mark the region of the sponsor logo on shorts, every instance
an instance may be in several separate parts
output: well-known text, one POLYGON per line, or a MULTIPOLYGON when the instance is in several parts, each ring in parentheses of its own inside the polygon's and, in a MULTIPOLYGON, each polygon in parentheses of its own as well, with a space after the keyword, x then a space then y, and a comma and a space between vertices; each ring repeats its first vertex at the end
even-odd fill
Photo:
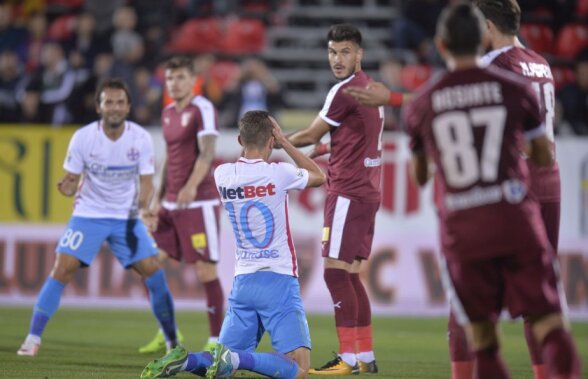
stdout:
POLYGON ((196 233, 198 234, 193 234, 191 237, 192 247, 195 249, 199 250, 204 249, 207 247, 207 243, 206 234, 204 233, 196 233))
POLYGON ((221 196, 224 199, 234 200, 235 199, 245 199, 257 197, 261 197, 272 196, 276 194, 275 187, 274 183, 270 183, 266 185, 256 186, 251 185, 242 187, 230 188, 219 186, 218 189, 221 196))
POLYGON ((322 242, 327 242, 329 240, 330 234, 330 227, 323 227, 322 240, 322 242))
POLYGON ((279 251, 274 249, 270 250, 237 250, 237 254, 236 259, 239 260, 249 260, 270 259, 275 259, 279 258, 279 251))

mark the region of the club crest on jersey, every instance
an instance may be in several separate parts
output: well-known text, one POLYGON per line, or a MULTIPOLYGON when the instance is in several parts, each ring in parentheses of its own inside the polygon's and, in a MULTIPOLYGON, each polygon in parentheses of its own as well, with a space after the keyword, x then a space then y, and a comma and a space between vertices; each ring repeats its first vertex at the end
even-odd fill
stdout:
POLYGON ((187 127, 191 118, 192 114, 191 112, 183 112, 181 116, 181 126, 183 127, 187 127))
POLYGON ((139 158, 140 154, 138 150, 132 147, 128 150, 127 154, 127 158, 131 161, 137 161, 139 158))

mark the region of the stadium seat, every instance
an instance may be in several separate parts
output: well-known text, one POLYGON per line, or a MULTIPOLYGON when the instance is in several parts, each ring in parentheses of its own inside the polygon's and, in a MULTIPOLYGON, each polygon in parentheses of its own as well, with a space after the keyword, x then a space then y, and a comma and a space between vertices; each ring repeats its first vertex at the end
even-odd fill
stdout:
POLYGON ((260 20, 252 19, 236 19, 230 21, 226 26, 225 34, 222 45, 222 52, 233 55, 240 54, 251 54, 261 52, 265 46, 265 26, 260 20))
POLYGON ((565 66, 557 65, 552 65, 551 69, 554 81, 556 91, 557 91, 564 87, 568 84, 575 82, 575 73, 573 69, 569 67, 565 66))
POLYGON ((588 0, 577 0, 576 7, 576 12, 578 16, 584 17, 588 17, 588 0))
POLYGON ((208 19, 190 19, 183 24, 174 32, 166 49, 173 53, 204 53, 215 52, 219 50, 221 44, 222 38, 221 28, 219 20, 214 18, 208 19))
POLYGON ((401 81, 402 85, 410 91, 413 91, 428 80, 432 73, 432 66, 425 64, 410 64, 405 66, 402 70, 401 77, 401 81))
POLYGON ((574 59, 579 52, 584 48, 588 46, 588 25, 573 23, 564 26, 560 31, 557 37, 556 50, 556 55, 557 55, 563 58, 574 59))
POLYGON ((525 41, 527 46, 541 55, 552 54, 553 50, 554 34, 551 28, 544 24, 534 23, 530 24, 521 24, 520 31, 521 36, 525 41))
POLYGON ((57 18, 51 23, 47 31, 47 38, 55 40, 62 41, 72 36, 73 33, 76 26, 77 17, 75 15, 71 15, 67 14, 69 15, 64 15, 57 18))

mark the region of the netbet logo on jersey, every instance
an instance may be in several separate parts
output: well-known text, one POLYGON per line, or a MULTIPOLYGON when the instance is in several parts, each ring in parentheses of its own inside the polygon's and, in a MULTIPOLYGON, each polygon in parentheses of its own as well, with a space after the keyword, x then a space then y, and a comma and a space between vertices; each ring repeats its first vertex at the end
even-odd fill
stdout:
POLYGON ((247 199, 256 197, 260 197, 271 196, 276 194, 275 189, 275 185, 272 183, 268 183, 270 184, 259 186, 255 186, 251 185, 242 187, 230 188, 219 186, 219 192, 222 198, 226 200, 243 199, 247 199))

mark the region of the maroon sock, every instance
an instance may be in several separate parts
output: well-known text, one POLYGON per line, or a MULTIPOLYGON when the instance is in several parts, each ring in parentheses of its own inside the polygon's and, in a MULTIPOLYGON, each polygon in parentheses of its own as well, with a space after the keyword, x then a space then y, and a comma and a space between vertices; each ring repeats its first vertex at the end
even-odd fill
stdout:
POLYGON ((452 362, 466 362, 470 361, 473 362, 475 358, 474 354, 470 351, 467 340, 465 330, 458 322, 452 311, 449 316, 448 327, 448 337, 450 357, 452 362))
POLYGON ((349 275, 352 284, 355 291, 357 302, 358 309, 357 324, 358 327, 365 327, 371 325, 371 307, 368 295, 361 281, 358 273, 354 273, 349 275))
POLYGON ((324 270, 324 279, 331 296, 334 305, 335 315, 335 322, 337 327, 357 327, 358 308, 358 304, 354 288, 351 281, 349 273, 346 270, 329 268, 324 270))
POLYGON ((532 331, 532 327, 526 318, 524 324, 524 331, 531 360, 533 365, 543 365, 543 360, 541 352, 541 348, 537 342, 532 331))
POLYGON ((219 336, 224 314, 224 296, 219 279, 210 281, 203 284, 205 290, 207 301, 207 310, 209 322, 210 337, 217 337, 219 336))
POLYGON ((580 361, 573 341, 570 334, 563 329, 556 329, 547 334, 542 343, 542 355, 550 378, 562 377, 569 378, 580 378, 580 361))
POLYGON ((476 362, 476 379, 509 379, 510 376, 502 359, 500 356, 498 346, 489 347, 479 351, 475 352, 476 362))

